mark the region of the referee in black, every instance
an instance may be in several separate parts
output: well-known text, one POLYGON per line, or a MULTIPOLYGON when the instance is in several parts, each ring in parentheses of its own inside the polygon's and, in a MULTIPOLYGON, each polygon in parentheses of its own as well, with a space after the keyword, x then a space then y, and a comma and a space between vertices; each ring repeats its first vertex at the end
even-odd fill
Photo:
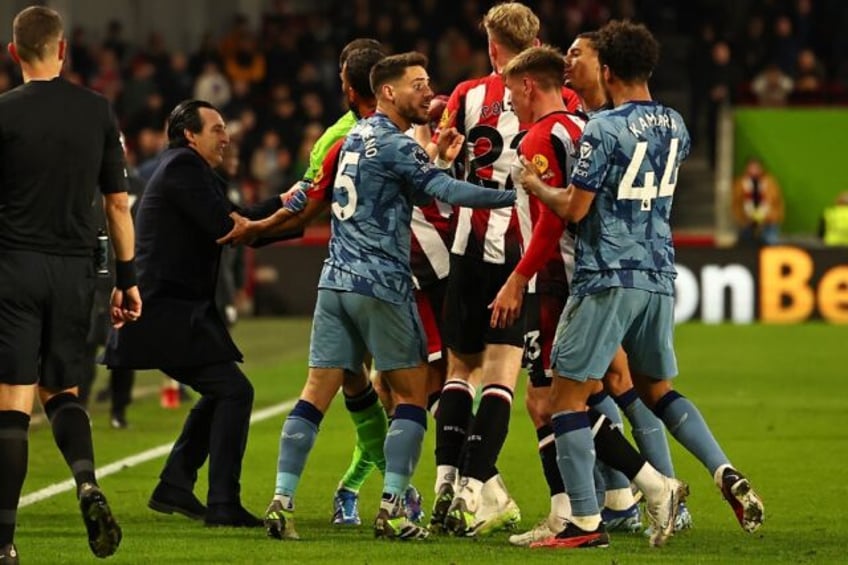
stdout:
POLYGON ((141 302, 133 267, 134 232, 129 210, 124 158, 114 117, 105 98, 59 78, 67 48, 59 15, 51 9, 34 5, 18 13, 13 22, 13 42, 8 46, 12 58, 21 66, 24 84, 0 96, 0 562, 4 565, 19 562, 13 540, 18 502, 27 469, 28 429, 34 397, 38 393, 60 449, 73 474, 91 549, 98 558, 114 554, 122 536, 95 478, 91 428, 87 413, 77 398, 77 385, 85 369, 83 356, 95 286, 97 237, 93 206, 102 204, 95 191, 99 187, 116 258, 116 284, 109 307, 113 325, 120 326, 141 316, 141 302))

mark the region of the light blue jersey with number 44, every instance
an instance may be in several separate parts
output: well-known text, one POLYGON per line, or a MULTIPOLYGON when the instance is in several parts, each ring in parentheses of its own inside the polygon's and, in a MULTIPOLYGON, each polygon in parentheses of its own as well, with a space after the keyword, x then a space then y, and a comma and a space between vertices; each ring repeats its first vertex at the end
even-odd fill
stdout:
POLYGON ((580 144, 578 159, 572 172, 572 183, 575 187, 597 193, 586 217, 578 224, 572 292, 576 295, 592 294, 613 287, 634 288, 670 295, 674 295, 674 251, 669 220, 679 165, 689 155, 690 138, 680 113, 654 101, 626 103, 615 108, 598 113, 586 124, 580 144))

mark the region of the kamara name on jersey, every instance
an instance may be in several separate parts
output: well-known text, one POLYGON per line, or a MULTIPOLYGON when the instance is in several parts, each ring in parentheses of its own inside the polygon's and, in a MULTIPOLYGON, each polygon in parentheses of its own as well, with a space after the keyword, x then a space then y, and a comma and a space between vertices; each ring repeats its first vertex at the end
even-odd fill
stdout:
POLYGON ((640 137, 646 128, 652 127, 671 128, 672 131, 677 131, 678 125, 675 120, 666 114, 645 113, 638 118, 638 121, 632 121, 628 123, 628 128, 635 137, 640 137))

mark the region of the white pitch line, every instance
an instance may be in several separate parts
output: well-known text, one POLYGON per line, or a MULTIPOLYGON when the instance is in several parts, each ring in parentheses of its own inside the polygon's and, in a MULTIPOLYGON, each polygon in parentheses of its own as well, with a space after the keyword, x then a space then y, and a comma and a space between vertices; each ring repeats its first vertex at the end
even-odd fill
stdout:
MULTIPOLYGON (((133 467, 168 454, 173 446, 173 442, 164 444, 100 467, 95 472, 98 479, 111 475, 128 468, 133 467)), ((72 478, 61 482, 52 484, 44 488, 21 497, 17 508, 22 508, 47 499, 54 496, 74 489, 76 485, 72 478)), ((290 399, 285 402, 267 407, 253 413, 250 419, 251 424, 262 421, 291 410, 296 403, 298 399, 290 399)))

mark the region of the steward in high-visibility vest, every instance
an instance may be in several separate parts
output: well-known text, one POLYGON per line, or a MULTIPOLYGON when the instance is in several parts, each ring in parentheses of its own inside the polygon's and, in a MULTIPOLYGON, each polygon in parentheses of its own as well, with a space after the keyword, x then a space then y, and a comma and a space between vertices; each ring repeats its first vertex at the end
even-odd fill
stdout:
POLYGON ((848 246, 848 202, 825 209, 823 216, 824 223, 823 238, 825 245, 832 246, 848 246))

